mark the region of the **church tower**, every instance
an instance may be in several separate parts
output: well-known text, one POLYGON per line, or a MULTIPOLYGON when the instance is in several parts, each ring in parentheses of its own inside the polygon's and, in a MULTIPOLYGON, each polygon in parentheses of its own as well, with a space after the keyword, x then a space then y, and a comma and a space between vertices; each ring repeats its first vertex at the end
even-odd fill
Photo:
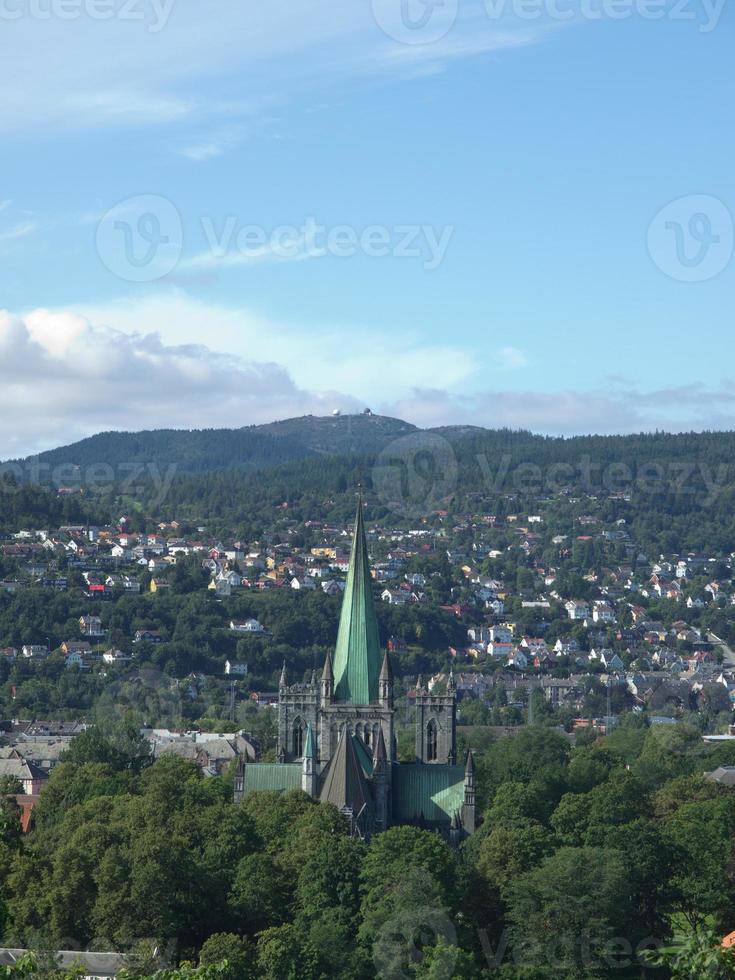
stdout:
POLYGON ((334 651, 327 653, 320 679, 313 673, 307 682, 293 684, 284 664, 279 685, 278 763, 250 763, 241 757, 235 780, 235 800, 240 802, 251 792, 300 789, 313 798, 333 805, 347 818, 351 834, 365 840, 395 824, 412 824, 433 828, 458 845, 477 825, 474 763, 470 753, 464 766, 456 764, 456 687, 451 670, 444 693, 430 693, 419 677, 416 687, 416 745, 414 761, 398 762, 394 726, 394 681, 388 652, 381 649, 363 515, 363 501, 359 497, 350 560, 334 651))
POLYGON ((285 663, 284 663, 279 683, 278 740, 278 762, 289 762, 301 760, 304 756, 308 730, 317 731, 319 700, 318 686, 312 678, 309 682, 289 684, 285 663))
POLYGON ((326 763, 335 754, 342 731, 359 736, 367 749, 373 754, 378 744, 378 735, 382 734, 388 763, 394 760, 393 680, 387 653, 381 650, 365 532, 362 500, 360 496, 355 522, 351 555, 342 606, 334 658, 327 654, 321 681, 321 701, 319 713, 320 761, 326 763))
POLYGON ((450 672, 444 695, 432 695, 419 677, 416 688, 416 729, 415 752, 417 760, 423 763, 435 764, 454 765, 456 761, 456 686, 452 670, 450 672))

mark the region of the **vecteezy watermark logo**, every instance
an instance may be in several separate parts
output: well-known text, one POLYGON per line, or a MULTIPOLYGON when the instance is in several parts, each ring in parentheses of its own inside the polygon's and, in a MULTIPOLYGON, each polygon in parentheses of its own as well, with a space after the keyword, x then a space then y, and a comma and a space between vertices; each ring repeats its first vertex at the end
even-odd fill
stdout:
POLYGON ((131 282, 151 282, 162 278, 171 272, 178 263, 183 247, 183 232, 180 214, 172 202, 166 198, 158 195, 138 195, 120 202, 108 211, 99 222, 96 233, 96 248, 103 263, 114 275, 131 282))
POLYGON ((148 33, 155 34, 160 32, 167 24, 176 0, 0 0, 0 21, 11 22, 26 19, 37 21, 77 21, 84 18, 94 21, 117 20, 127 22, 138 22, 144 24, 148 33))
POLYGON ((456 458, 451 445, 447 440, 435 433, 417 432, 397 439, 384 448, 375 462, 372 473, 372 482, 380 500, 393 512, 406 517, 420 517, 443 507, 456 489, 458 468, 456 458))
POLYGON ((18 492, 27 484, 38 485, 61 494, 76 493, 98 495, 114 490, 122 496, 140 497, 145 495, 153 509, 162 505, 170 490, 178 468, 176 463, 169 464, 165 470, 154 461, 144 462, 119 462, 114 466, 108 463, 90 463, 83 466, 66 462, 52 466, 35 456, 21 462, 0 463, 0 479, 5 493, 18 492))
POLYGON ((218 229, 209 215, 201 218, 201 228, 207 243, 207 250, 182 262, 184 268, 204 268, 246 265, 266 260, 297 261, 322 257, 349 258, 359 254, 369 258, 385 257, 423 259, 423 266, 428 272, 437 269, 444 258, 454 231, 453 226, 435 227, 431 225, 370 225, 360 228, 347 224, 321 225, 314 216, 307 217, 301 225, 283 225, 267 230, 261 226, 240 224, 236 216, 230 214, 218 229))
POLYGON ((425 224, 368 225, 359 227, 348 224, 322 225, 311 215, 298 225, 281 225, 268 229, 260 225, 242 223, 237 215, 229 215, 220 224, 210 215, 201 215, 196 222, 205 244, 203 251, 181 260, 183 245, 182 220, 174 204, 165 197, 154 195, 141 195, 122 201, 103 216, 97 228, 96 243, 101 260, 109 270, 122 279, 135 282, 150 282, 166 276, 178 265, 185 270, 219 270, 268 262, 292 262, 325 257, 346 258, 361 255, 367 258, 405 258, 422 261, 424 270, 435 271, 443 261, 454 232, 454 227, 425 224))
POLYGON ((371 0, 374 19, 379 27, 388 37, 401 43, 417 45, 433 43, 444 37, 453 27, 458 15, 459 0, 371 0))
POLYGON ((449 980, 454 974, 457 955, 457 934, 451 919, 440 909, 428 907, 418 909, 407 908, 389 919, 380 930, 373 945, 373 960, 378 976, 387 980, 408 980, 415 975, 415 967, 424 960, 426 947, 441 944, 441 956, 432 960, 431 976, 439 980, 449 980))
POLYGON ((670 278, 689 283, 698 283, 713 279, 727 267, 733 255, 733 218, 725 204, 717 198, 703 195, 694 195, 676 199, 660 210, 649 225, 647 239, 648 251, 654 263, 670 278))
MULTIPOLYGON (((526 27, 533 22, 562 23, 573 21, 621 21, 636 17, 646 21, 666 20, 696 24, 700 33, 710 33, 718 27, 727 0, 482 0, 481 4, 464 4, 473 16, 472 27, 477 30, 481 23, 478 10, 483 9, 488 22, 510 28, 517 26, 526 27)), ((437 42, 446 36, 458 20, 459 0, 371 0, 374 21, 385 35, 399 43, 417 45, 437 42)))

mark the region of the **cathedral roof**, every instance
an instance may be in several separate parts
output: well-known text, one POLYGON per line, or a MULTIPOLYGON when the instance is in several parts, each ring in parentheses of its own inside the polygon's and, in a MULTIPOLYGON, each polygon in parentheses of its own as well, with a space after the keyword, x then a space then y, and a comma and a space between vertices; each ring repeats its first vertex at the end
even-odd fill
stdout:
POLYGON ((343 729, 336 751, 327 767, 320 795, 320 801, 331 803, 339 809, 351 809, 355 821, 371 808, 372 800, 371 793, 357 751, 355 743, 359 739, 343 729))
POLYGON ((379 679, 383 658, 381 654, 363 518, 363 508, 361 498, 358 506, 349 568, 343 601, 333 664, 334 676, 334 701, 356 704, 371 704, 379 699, 379 679))
POLYGON ((409 823, 422 819, 431 824, 448 824, 455 812, 460 811, 464 801, 464 785, 465 771, 463 766, 434 764, 406 763, 392 766, 393 821, 397 823, 409 823))
POLYGON ((245 795, 257 791, 285 791, 301 788, 302 768, 301 763, 284 764, 276 763, 257 763, 244 765, 244 772, 245 780, 244 791, 245 795))

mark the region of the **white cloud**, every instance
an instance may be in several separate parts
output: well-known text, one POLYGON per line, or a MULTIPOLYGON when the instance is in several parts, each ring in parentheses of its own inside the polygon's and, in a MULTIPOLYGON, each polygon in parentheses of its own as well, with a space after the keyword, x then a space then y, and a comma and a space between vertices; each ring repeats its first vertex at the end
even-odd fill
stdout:
POLYGON ((508 390, 501 387, 462 396, 440 389, 418 389, 384 407, 386 411, 424 427, 452 424, 467 424, 493 428, 505 427, 552 435, 603 434, 620 434, 659 430, 672 432, 735 428, 735 384, 726 381, 709 388, 699 385, 643 391, 628 384, 614 383, 595 391, 571 391, 508 390))
POLYGON ((0 311, 0 458, 7 458, 62 444, 102 430, 172 427, 234 427, 304 413, 326 414, 336 407, 354 411, 359 404, 353 399, 331 391, 309 391, 298 387, 283 366, 264 360, 244 360, 193 344, 168 345, 155 333, 125 333, 96 325, 76 313, 36 310, 22 317, 0 311))
POLYGON ((240 249, 231 240, 218 242, 213 238, 208 249, 178 263, 178 269, 220 269, 255 265, 265 262, 299 262, 324 257, 327 253, 326 248, 316 248, 313 241, 308 236, 300 234, 295 229, 276 241, 271 240, 260 246, 240 249))
POLYGON ((335 408, 354 412, 365 405, 424 427, 458 424, 520 428, 551 434, 620 433, 659 429, 672 431, 735 427, 735 383, 727 380, 712 386, 697 384, 643 391, 619 378, 594 391, 511 390, 501 383, 484 384, 482 390, 470 392, 466 383, 477 360, 451 347, 433 347, 400 331, 360 333, 332 328, 311 331, 270 323, 245 311, 210 307, 176 293, 132 304, 121 303, 96 312, 34 310, 20 316, 0 311, 0 459, 21 456, 108 429, 239 427, 309 413, 326 415, 335 408), (238 353, 219 353, 221 338, 239 338, 238 353), (189 342, 168 342, 163 327, 170 322, 189 342), (205 335, 213 346, 205 346, 196 340, 205 335))
MULTIPOLYGON (((423 426, 466 424, 520 428, 551 434, 634 432, 659 428, 672 431, 735 427, 735 382, 643 390, 617 377, 591 391, 513 389, 506 375, 495 376, 499 351, 486 362, 451 344, 435 344, 407 329, 277 323, 249 311, 205 303, 178 291, 100 306, 57 311, 38 310, 0 318, 0 405, 8 422, 4 430, 0 422, 1 456, 13 454, 9 440, 30 448, 61 443, 106 428, 237 426, 300 414, 366 405, 423 426)), ((507 348, 503 356, 509 369, 526 363, 522 350, 507 348)))
POLYGON ((285 366, 298 386, 306 390, 337 389, 348 392, 370 403, 380 399, 390 399, 417 386, 441 382, 447 389, 462 385, 476 373, 476 358, 472 353, 450 343, 431 344, 416 331, 406 328, 390 329, 334 323, 318 325, 274 322, 249 310, 204 302, 178 290, 102 305, 77 305, 76 311, 95 323, 123 332, 137 330, 149 333, 158 332, 167 343, 198 343, 204 336, 212 347, 233 352, 236 356, 276 362, 285 366))

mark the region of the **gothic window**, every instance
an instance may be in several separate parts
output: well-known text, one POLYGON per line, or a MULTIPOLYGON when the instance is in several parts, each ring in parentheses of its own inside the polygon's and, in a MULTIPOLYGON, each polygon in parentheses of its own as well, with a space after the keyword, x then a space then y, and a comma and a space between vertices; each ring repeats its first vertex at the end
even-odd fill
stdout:
POLYGON ((364 733, 364 740, 366 747, 371 748, 373 743, 372 736, 372 732, 369 724, 366 723, 364 733))
POLYGON ((297 757, 302 757, 303 753, 304 737, 304 731, 302 723, 300 719, 295 719, 293 727, 293 754, 297 757))
POLYGON ((436 721, 432 719, 427 726, 426 753, 426 758, 428 762, 436 761, 438 757, 438 729, 436 721))

